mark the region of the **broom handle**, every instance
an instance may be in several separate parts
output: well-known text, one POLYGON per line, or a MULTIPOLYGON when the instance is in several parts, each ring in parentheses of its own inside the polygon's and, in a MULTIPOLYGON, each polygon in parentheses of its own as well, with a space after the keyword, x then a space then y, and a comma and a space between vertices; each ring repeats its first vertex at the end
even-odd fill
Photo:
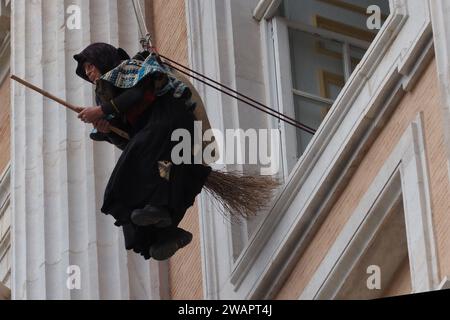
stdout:
MULTIPOLYGON (((81 107, 76 106, 65 101, 53 95, 48 92, 43 90, 24 80, 14 75, 11 75, 11 79, 12 79, 31 89, 52 100, 56 102, 77 113, 83 112, 83 108, 81 107)), ((111 126, 110 125, 110 130, 123 138, 124 138, 128 140, 130 139, 129 135, 124 131, 115 127, 111 126)))

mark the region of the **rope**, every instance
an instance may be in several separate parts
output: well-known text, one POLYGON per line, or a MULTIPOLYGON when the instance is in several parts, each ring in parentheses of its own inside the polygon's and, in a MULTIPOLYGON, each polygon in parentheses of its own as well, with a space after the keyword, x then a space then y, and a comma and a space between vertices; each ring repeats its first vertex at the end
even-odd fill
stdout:
POLYGON ((316 133, 316 130, 301 123, 294 119, 289 117, 284 114, 273 109, 229 87, 208 77, 185 66, 161 54, 158 55, 162 58, 201 77, 228 90, 237 95, 235 96, 221 89, 210 84, 203 80, 177 68, 172 65, 165 62, 164 63, 172 68, 173 68, 184 74, 193 78, 219 91, 244 103, 278 119, 294 126, 309 133, 314 134, 316 133), (244 98, 254 103, 254 104, 248 102, 238 97, 244 98), (257 105, 261 107, 255 106, 257 105))
POLYGON ((140 4, 139 2, 136 6, 136 0, 132 0, 132 3, 135 14, 139 29, 142 40, 148 32, 142 12, 142 7, 141 9, 140 4), (145 29, 145 34, 143 30, 143 29, 145 29), (138 12, 138 8, 139 6, 139 10, 138 12), (139 13, 140 11, 140 15, 139 13))
POLYGON ((254 108, 266 114, 276 118, 299 129, 314 135, 316 130, 301 123, 296 120, 261 103, 225 85, 189 68, 163 55, 159 54, 152 44, 151 37, 147 28, 140 3, 136 3, 137 0, 132 0, 132 2, 139 28, 141 36, 140 42, 144 50, 156 52, 155 53, 160 57, 170 62, 163 62, 164 64, 214 89, 254 108), (173 66, 176 65, 188 71, 188 72, 173 66), (233 93, 232 94, 222 89, 223 87, 233 93), (212 85, 217 84, 219 87, 212 85), (213 84, 210 83, 208 81, 212 82, 213 84))
MULTIPOLYGON (((206 81, 199 78, 191 74, 172 65, 166 62, 163 63, 169 66, 169 67, 174 69, 186 75, 207 85, 212 88, 229 96, 250 106, 267 114, 298 128, 311 134, 315 134, 315 130, 304 125, 294 120, 294 121, 286 117, 288 119, 284 119, 278 115, 276 113, 273 109, 270 109, 266 110, 241 98, 237 95, 233 95, 230 93, 218 87, 214 86, 206 81)), ((280 115, 284 116, 283 114, 280 115)))

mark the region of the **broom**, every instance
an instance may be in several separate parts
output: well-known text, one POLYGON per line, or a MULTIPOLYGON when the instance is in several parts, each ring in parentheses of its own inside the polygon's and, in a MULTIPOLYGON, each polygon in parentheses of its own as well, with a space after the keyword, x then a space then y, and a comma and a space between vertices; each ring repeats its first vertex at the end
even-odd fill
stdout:
MULTIPOLYGON (((12 79, 25 86, 56 102, 70 110, 79 113, 83 111, 83 108, 75 106, 53 95, 46 91, 45 91, 34 85, 14 75, 11 75, 11 79, 12 79)), ((125 139, 129 140, 130 139, 128 134, 122 130, 118 128, 111 126, 110 128, 112 132, 113 132, 125 139)))
POLYGON ((244 174, 240 172, 226 172, 217 170, 213 170, 207 179, 204 187, 207 193, 211 196, 222 206, 221 210, 224 217, 239 218, 237 217, 249 218, 254 217, 266 209, 276 189, 280 187, 281 183, 277 178, 270 176, 264 176, 253 174, 244 174))
MULTIPOLYGON (((204 186, 207 192, 221 205, 220 209, 225 217, 237 218, 242 217, 247 218, 255 216, 266 208, 275 190, 280 186, 280 182, 276 178, 269 176, 251 175, 253 174, 246 175, 239 172, 227 172, 216 170, 212 170, 204 186)), ((12 74, 12 79, 73 111, 79 113, 84 109, 75 106, 45 91, 12 74)), ((111 126, 111 130, 124 138, 129 139, 128 134, 117 128, 111 126)))

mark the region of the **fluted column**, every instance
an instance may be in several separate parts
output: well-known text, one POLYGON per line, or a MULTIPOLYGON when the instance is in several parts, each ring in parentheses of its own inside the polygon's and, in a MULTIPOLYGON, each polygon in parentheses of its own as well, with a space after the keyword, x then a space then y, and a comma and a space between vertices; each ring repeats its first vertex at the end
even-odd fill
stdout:
POLYGON ((11 279, 10 268, 11 254, 10 245, 10 221, 11 217, 10 198, 10 172, 9 167, 2 173, 0 173, 0 300, 5 299, 10 299, 10 283, 11 279))
MULTIPOLYGON (((160 274, 161 265, 147 262, 136 255, 125 251, 121 229, 114 227, 113 219, 100 213, 104 189, 119 153, 114 147, 105 143, 94 143, 88 137, 91 127, 82 124, 73 113, 14 82, 12 86, 13 123, 12 154, 13 261, 12 272, 12 294, 14 299, 142 299, 159 298, 159 280, 151 276, 160 274), (66 285, 68 277, 67 268, 73 265, 79 266, 81 273, 81 289, 69 290, 66 285)), ((84 106, 94 106, 92 86, 75 75, 75 62, 72 57, 92 42, 104 42, 123 47, 132 55, 139 49, 139 31, 131 1, 105 0, 14 0, 12 4, 12 73, 17 75, 74 104, 84 106), (65 28, 68 5, 78 5, 81 9, 82 28, 78 31, 65 28)))

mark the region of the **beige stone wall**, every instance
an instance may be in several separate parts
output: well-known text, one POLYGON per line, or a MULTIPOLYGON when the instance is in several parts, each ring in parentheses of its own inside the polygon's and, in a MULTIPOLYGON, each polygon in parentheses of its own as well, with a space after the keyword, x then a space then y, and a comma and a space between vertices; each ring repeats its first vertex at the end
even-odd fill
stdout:
POLYGON ((10 161, 10 82, 9 78, 5 78, 7 79, 0 85, 0 176, 10 161))
POLYGON ((0 284, 0 301, 3 300, 10 300, 11 298, 11 293, 9 289, 1 283, 0 284))
POLYGON ((389 297, 402 295, 411 293, 412 290, 411 283, 409 259, 404 259, 404 260, 397 271, 394 276, 394 280, 390 284, 385 290, 382 295, 385 297, 389 297))
MULTIPOLYGON (((278 299, 297 299, 309 281, 359 202, 366 192, 385 161, 410 123, 414 120, 419 112, 423 112, 424 117, 425 135, 431 185, 431 195, 434 225, 439 257, 441 277, 450 275, 450 220, 449 212, 450 198, 449 178, 447 171, 444 143, 444 135, 441 108, 440 94, 438 88, 438 80, 435 60, 429 65, 413 91, 407 94, 402 100, 388 123, 367 153, 357 170, 331 211, 329 215, 311 242, 277 296, 278 299)), ((407 293, 410 289, 406 276, 410 268, 404 266, 399 272, 396 283, 391 284, 391 287, 386 289, 386 295, 407 293)))
POLYGON ((185 4, 184 0, 172 0, 168 1, 162 0, 150 0, 148 2, 153 9, 150 13, 154 21, 149 25, 149 29, 153 36, 154 44, 160 53, 172 59, 185 65, 188 65, 187 42, 187 32, 185 10, 185 4))
MULTIPOLYGON (((172 59, 185 65, 188 65, 187 46, 187 35, 185 11, 185 5, 184 0, 151 0, 147 2, 146 12, 149 17, 149 29, 152 33, 155 45, 160 53, 172 59)), ((193 240, 191 244, 177 253, 169 262, 170 290, 172 299, 203 299, 201 256, 200 247, 198 209, 196 205, 187 212, 185 217, 180 226, 193 234, 193 240)))

